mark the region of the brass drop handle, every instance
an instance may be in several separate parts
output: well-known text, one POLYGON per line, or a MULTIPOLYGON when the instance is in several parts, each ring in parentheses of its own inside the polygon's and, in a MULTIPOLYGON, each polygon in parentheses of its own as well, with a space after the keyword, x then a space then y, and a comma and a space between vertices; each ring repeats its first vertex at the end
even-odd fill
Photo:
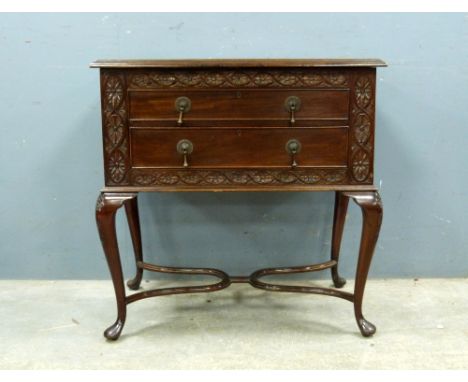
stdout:
POLYGON ((179 114, 178 118, 177 123, 180 127, 183 123, 183 114, 188 112, 191 108, 191 100, 187 97, 183 96, 176 98, 175 105, 175 110, 180 113, 179 114))
POLYGON ((188 155, 192 153, 193 151, 193 145, 191 141, 186 139, 181 139, 177 144, 176 148, 178 153, 182 155, 183 155, 183 167, 187 167, 189 166, 188 161, 188 155))
POLYGON ((301 101, 299 97, 295 96, 289 96, 285 101, 285 108, 290 114, 290 123, 291 125, 295 124, 296 120, 295 119, 295 113, 299 110, 301 105, 301 101))
POLYGON ((288 153, 290 154, 291 158, 291 168, 293 168, 297 167, 296 156, 301 150, 301 144, 299 140, 295 139, 290 139, 286 144, 285 148, 288 153))

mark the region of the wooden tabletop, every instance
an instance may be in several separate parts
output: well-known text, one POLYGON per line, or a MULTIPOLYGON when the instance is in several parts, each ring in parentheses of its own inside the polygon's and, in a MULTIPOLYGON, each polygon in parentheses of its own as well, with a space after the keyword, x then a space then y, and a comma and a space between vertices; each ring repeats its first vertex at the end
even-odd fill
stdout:
POLYGON ((166 60, 109 60, 105 59, 97 60, 90 64, 90 68, 214 68, 251 67, 268 67, 272 68, 291 67, 305 68, 312 67, 383 67, 388 65, 380 59, 350 59, 344 58, 342 59, 188 59, 166 60))

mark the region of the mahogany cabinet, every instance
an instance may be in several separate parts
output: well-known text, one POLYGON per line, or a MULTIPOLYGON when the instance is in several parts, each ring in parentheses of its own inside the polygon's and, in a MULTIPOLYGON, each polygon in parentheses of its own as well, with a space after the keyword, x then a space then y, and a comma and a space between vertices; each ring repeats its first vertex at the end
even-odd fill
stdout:
POLYGON ((358 326, 363 336, 371 336, 376 328, 362 316, 362 302, 367 276, 382 220, 382 204, 374 183, 374 153, 376 69, 386 64, 378 59, 270 59, 265 60, 99 60, 90 65, 100 69, 103 151, 105 186, 99 195, 96 206, 97 225, 114 286, 117 304, 117 321, 104 332, 106 338, 114 340, 119 337, 125 322, 127 305, 140 299, 168 294, 210 292, 225 288, 234 283, 249 283, 254 287, 273 291, 313 293, 340 297, 353 303, 358 326), (331 191, 335 193, 335 207, 330 260, 324 263, 295 267, 261 269, 247 276, 231 276, 218 269, 194 268, 178 268, 149 264, 143 259, 137 201, 137 193, 163 191, 331 191), (139 290, 144 270, 169 273, 210 275, 220 279, 216 283, 191 287, 179 287, 140 291, 129 295, 125 289, 115 229, 115 213, 123 205, 126 211, 136 259, 136 276, 126 283, 129 289, 139 290), (339 252, 349 198, 362 208, 363 226, 353 294, 339 290, 346 281, 338 275, 339 252), (330 268, 335 288, 271 284, 261 280, 262 276, 318 271, 330 268))

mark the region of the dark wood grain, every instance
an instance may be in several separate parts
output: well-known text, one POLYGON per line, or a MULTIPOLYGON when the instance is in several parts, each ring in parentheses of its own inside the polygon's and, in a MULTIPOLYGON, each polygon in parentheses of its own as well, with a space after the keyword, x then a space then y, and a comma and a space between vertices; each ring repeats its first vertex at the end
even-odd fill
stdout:
POLYGON ((362 305, 364 292, 368 274, 375 248, 379 235, 383 214, 383 207, 379 193, 377 192, 367 193, 362 192, 358 193, 348 192, 345 195, 352 198, 361 209, 363 218, 362 230, 354 290, 354 310, 357 323, 362 335, 366 337, 371 336, 375 333, 376 329, 375 325, 366 320, 362 313, 362 305))
POLYGON ((136 269, 136 273, 134 277, 127 282, 128 287, 133 290, 138 290, 140 286, 142 280, 143 272, 142 268, 138 267, 138 263, 143 261, 143 255, 140 224, 138 207, 137 196, 125 202, 125 209, 130 232, 133 246, 135 259, 136 269))
POLYGON ((115 60, 105 59, 97 60, 90 64, 90 68, 243 68, 247 67, 264 68, 289 67, 287 68, 309 67, 383 67, 388 65, 380 59, 352 59, 344 58, 342 59, 208 59, 162 60, 115 60))
POLYGON ((270 130, 266 129, 202 129, 192 130, 188 128, 170 129, 131 129, 131 138, 132 167, 152 167, 181 168, 183 161, 182 155, 177 152, 176 147, 178 142, 183 139, 187 139, 191 141, 194 147, 193 151, 188 157, 189 169, 204 168, 256 168, 279 167, 289 168, 291 164, 291 158, 285 148, 287 142, 291 139, 297 139, 302 145, 301 151, 296 155, 299 168, 305 166, 317 166, 321 167, 340 166, 346 168, 347 162, 347 140, 348 132, 346 127, 322 129, 302 129, 290 128, 270 130))
POLYGON ((331 268, 332 278, 335 287, 340 288, 344 286, 346 282, 344 278, 339 275, 338 271, 339 257, 342 237, 345 223, 347 210, 349 201, 349 197, 345 194, 339 191, 335 193, 335 199, 334 214, 332 235, 331 250, 331 260, 336 261, 336 264, 331 268))
MULTIPOLYGON (((255 192, 259 193, 268 192, 304 192, 311 191, 310 185, 299 184, 295 182, 289 183, 286 188, 284 183, 279 182, 275 184, 262 187, 251 188, 251 185, 218 185, 210 183, 198 184, 183 184, 179 183, 171 184, 159 184, 150 182, 158 176, 153 173, 161 173, 165 174, 173 171, 163 170, 155 170, 153 169, 139 170, 135 177, 139 177, 141 170, 149 180, 149 183, 145 182, 138 185, 123 187, 118 187, 119 192, 212 192, 255 192)), ((328 191, 374 191, 378 188, 373 184, 365 185, 353 185, 331 184, 327 182, 314 183, 313 191, 321 192, 328 191)), ((116 189, 113 187, 103 187, 102 192, 112 192, 116 189)), ((201 171, 192 171, 198 174, 201 171)), ((245 170, 240 173, 245 173, 249 170, 245 170)), ((312 174, 317 170, 313 169, 312 174)), ((176 169, 174 172, 178 172, 176 169)))
POLYGON ((191 110, 184 115, 184 126, 189 126, 193 120, 211 121, 221 119, 235 120, 250 125, 256 120, 273 119, 283 120, 286 127, 289 123, 290 114, 285 107, 285 102, 288 97, 293 96, 299 97, 301 101, 300 109, 295 113, 298 120, 329 119, 336 119, 347 120, 348 116, 349 96, 349 90, 307 90, 298 89, 294 90, 278 90, 274 91, 268 90, 206 90, 196 91, 192 90, 180 91, 131 91, 129 95, 130 105, 130 120, 144 119, 157 121, 162 120, 172 120, 174 127, 178 127, 176 123, 178 115, 174 105, 177 98, 183 96, 188 97, 191 101, 191 110))
POLYGON ((115 222, 116 211, 128 201, 135 198, 137 194, 119 194, 101 193, 98 198, 96 204, 96 221, 101 241, 111 275, 115 292, 117 307, 117 318, 114 324, 105 330, 104 335, 108 340, 116 340, 120 335, 126 320, 126 297, 123 279, 123 275, 116 233, 115 222))

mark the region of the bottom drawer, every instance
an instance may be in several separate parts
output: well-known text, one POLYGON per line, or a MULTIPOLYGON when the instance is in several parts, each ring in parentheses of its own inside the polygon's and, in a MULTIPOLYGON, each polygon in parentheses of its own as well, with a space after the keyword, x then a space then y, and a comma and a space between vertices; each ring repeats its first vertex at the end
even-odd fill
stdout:
POLYGON ((214 129, 179 128, 181 129, 137 128, 131 128, 131 151, 132 167, 184 168, 184 159, 188 167, 195 168, 250 168, 273 167, 290 167, 294 160, 298 167, 316 166, 320 167, 335 166, 347 166, 347 141, 348 131, 347 127, 327 127, 325 128, 304 128, 214 129), (181 141, 189 142, 181 148, 181 141), (183 152, 184 147, 187 154, 185 160, 183 152))

